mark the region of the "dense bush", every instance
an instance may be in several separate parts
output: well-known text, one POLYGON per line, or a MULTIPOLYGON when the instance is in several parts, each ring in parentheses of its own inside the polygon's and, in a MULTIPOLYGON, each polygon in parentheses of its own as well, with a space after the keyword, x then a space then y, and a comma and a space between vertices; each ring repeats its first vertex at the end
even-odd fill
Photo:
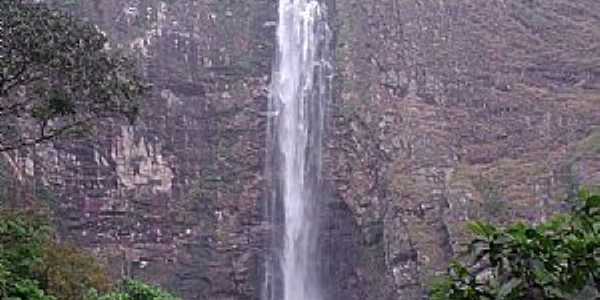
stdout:
POLYGON ((43 251, 43 245, 49 238, 50 228, 45 221, 41 218, 10 213, 2 213, 0 216, 0 299, 22 299, 49 300, 56 299, 51 296, 47 295, 43 289, 35 270, 42 263, 43 251))
POLYGON ((156 287, 138 281, 128 280, 123 282, 122 286, 119 292, 115 292, 103 295, 99 295, 93 291, 88 298, 88 300, 178 300, 178 298, 156 287))
POLYGON ((61 245, 54 242, 48 242, 43 249, 42 264, 36 270, 40 277, 40 280, 47 293, 63 300, 84 300, 91 288, 103 293, 110 292, 112 285, 106 269, 91 255, 73 246, 65 245, 61 245))
POLYGON ((600 196, 582 192, 579 200, 570 214, 560 215, 545 223, 538 226, 529 226, 522 224, 517 224, 505 229, 479 222, 470 224, 470 229, 477 237, 470 243, 469 252, 472 257, 472 265, 466 266, 456 261, 451 264, 448 276, 433 285, 432 292, 432 300, 487 300, 495 299, 518 300, 555 300, 594 299, 600 289, 600 196))
POLYGON ((73 246, 61 245, 54 241, 51 228, 45 218, 23 213, 14 213, 0 212, 0 299, 21 300, 177 300, 177 298, 159 289, 137 281, 128 280, 119 286, 115 290, 105 269, 93 256, 73 246))

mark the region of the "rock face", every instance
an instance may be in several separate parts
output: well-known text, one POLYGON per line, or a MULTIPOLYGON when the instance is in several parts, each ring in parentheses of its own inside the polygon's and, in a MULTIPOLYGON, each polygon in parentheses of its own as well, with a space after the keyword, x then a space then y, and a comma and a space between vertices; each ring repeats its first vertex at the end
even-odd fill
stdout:
POLYGON ((419 299, 433 274, 443 270, 449 258, 460 251, 465 240, 464 221, 486 219, 500 224, 520 220, 532 222, 543 220, 563 207, 579 185, 599 185, 598 125, 600 121, 600 65, 594 60, 600 53, 600 3, 592 0, 574 1, 544 1, 496 0, 475 2, 467 0, 437 1, 384 0, 380 1, 347 0, 336 2, 338 73, 329 160, 331 181, 337 196, 347 204, 362 235, 355 235, 361 258, 355 268, 359 286, 370 291, 365 299, 419 299))
MULTIPOLYGON (((421 299, 432 276, 441 271, 467 238, 463 222, 475 219, 486 219, 500 224, 521 220, 538 223, 563 208, 578 186, 600 184, 600 16, 600 2, 593 0, 493 0, 474 2, 470 0, 329 0, 328 4, 336 39, 337 74, 333 104, 329 109, 328 134, 326 141, 322 247, 328 299, 421 299)), ((125 275, 160 283, 186 299, 258 299, 260 292, 261 273, 269 227, 262 219, 267 190, 264 178, 268 86, 274 49, 277 2, 272 0, 233 1, 213 0, 100 0, 96 1, 69 1, 67 9, 92 21, 113 39, 112 47, 130 48, 138 56, 144 73, 155 86, 137 126, 106 122, 92 139, 83 142, 50 145, 12 157, 8 162, 22 173, 38 178, 57 193, 56 212, 63 238, 94 250, 110 264, 116 276, 125 275)))
POLYGON ((35 154, 15 156, 11 161, 30 167, 28 174, 41 178, 57 193, 56 214, 62 237, 91 249, 108 262, 116 276, 125 275, 161 284, 186 299, 257 299, 265 227, 261 222, 266 121, 266 109, 276 21, 276 3, 272 1, 237 1, 203 0, 197 1, 103 0, 94 1, 54 1, 65 9, 94 23, 112 39, 109 47, 131 49, 139 59, 142 72, 154 86, 136 126, 107 122, 101 125, 92 139, 76 143, 56 144, 36 149, 35 154))

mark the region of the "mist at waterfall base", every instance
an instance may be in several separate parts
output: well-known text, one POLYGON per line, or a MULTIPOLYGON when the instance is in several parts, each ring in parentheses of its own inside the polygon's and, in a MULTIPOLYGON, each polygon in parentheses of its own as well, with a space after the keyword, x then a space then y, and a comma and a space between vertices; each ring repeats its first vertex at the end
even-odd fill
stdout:
POLYGON ((274 112, 274 117, 270 122, 270 131, 272 135, 274 161, 271 174, 274 185, 270 214, 271 224, 283 227, 272 237, 275 241, 271 259, 267 260, 263 300, 323 300, 322 288, 319 284, 320 273, 318 266, 318 238, 319 230, 316 208, 321 181, 321 157, 324 128, 325 109, 330 97, 330 80, 331 71, 329 41, 330 33, 327 23, 327 11, 325 6, 317 1, 305 0, 279 0, 279 21, 277 29, 278 52, 273 71, 271 91, 270 111, 274 112))

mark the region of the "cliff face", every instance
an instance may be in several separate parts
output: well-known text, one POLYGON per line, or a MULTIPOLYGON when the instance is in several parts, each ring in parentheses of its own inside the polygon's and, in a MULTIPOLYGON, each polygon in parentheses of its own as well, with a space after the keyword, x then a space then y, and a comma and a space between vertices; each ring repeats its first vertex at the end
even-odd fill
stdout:
POLYGON ((330 175, 338 195, 350 208, 362 234, 357 241, 362 256, 356 268, 360 286, 372 288, 370 299, 417 299, 432 275, 443 270, 449 258, 461 250, 461 242, 465 240, 464 221, 480 218, 500 223, 522 220, 533 222, 545 219, 565 205, 564 200, 573 195, 577 186, 599 184, 598 125, 600 121, 600 66, 595 59, 599 53, 600 29, 600 3, 592 0, 576 1, 523 1, 517 0, 479 1, 348 1, 337 1, 336 18, 338 69, 336 104, 331 144, 330 175))
MULTIPOLYGON (((326 186, 323 195, 322 251, 328 299, 419 299, 432 276, 443 269, 465 240, 464 221, 481 218, 501 224, 517 220, 540 221, 565 207, 564 202, 579 186, 600 184, 600 83, 600 3, 594 0, 492 0, 475 3, 469 0, 329 0, 331 23, 336 35, 335 52, 337 59, 334 102, 329 109, 328 133, 324 158, 326 186)), ((266 149, 268 83, 274 51, 277 2, 272 0, 233 1, 99 0, 71 2, 67 8, 97 24, 114 41, 110 46, 134 49, 145 74, 154 85, 141 118, 135 126, 106 122, 92 140, 39 147, 34 153, 12 156, 11 165, 28 175, 37 177, 57 192, 56 212, 63 237, 96 251, 115 272, 160 283, 187 299, 254 299, 258 298, 269 226, 262 221, 267 189, 263 174, 266 149)))
POLYGON ((187 299, 256 299, 260 263, 265 227, 261 220, 266 119, 264 113, 266 109, 276 21, 276 1, 236 1, 204 0, 200 1, 104 0, 100 1, 58 1, 54 3, 94 23, 112 39, 110 47, 131 49, 139 59, 144 74, 154 86, 146 101, 143 115, 134 126, 105 122, 91 140, 74 143, 57 144, 37 148, 35 155, 22 155, 11 160, 52 187, 56 193, 56 215, 62 237, 94 250, 109 263, 116 276, 123 274, 161 284, 187 299))

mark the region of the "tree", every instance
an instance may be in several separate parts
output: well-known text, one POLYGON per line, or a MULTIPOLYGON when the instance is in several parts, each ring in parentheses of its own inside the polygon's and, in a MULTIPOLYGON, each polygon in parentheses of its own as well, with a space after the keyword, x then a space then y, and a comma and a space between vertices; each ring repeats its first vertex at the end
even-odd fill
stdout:
POLYGON ((106 268, 99 263, 96 258, 76 247, 71 245, 59 244, 53 241, 50 241, 45 244, 43 251, 42 262, 36 269, 42 285, 46 293, 62 300, 85 300, 91 288, 102 293, 107 293, 111 291, 112 283, 106 268))
POLYGON ((91 129, 96 120, 108 118, 125 118, 131 121, 138 115, 142 96, 148 87, 138 75, 134 61, 121 53, 109 49, 107 39, 96 27, 56 10, 51 9, 39 1, 3 0, 0 3, 0 152, 6 151, 50 141, 63 136, 78 135, 91 129))
POLYGON ((52 296, 47 295, 42 288, 39 280, 36 278, 34 269, 42 262, 43 250, 43 246, 49 236, 49 227, 43 218, 12 213, 0 213, 0 299, 18 299, 55 300, 52 296))
POLYGON ((450 267, 448 276, 434 284, 432 291, 432 300, 490 300, 494 299, 517 300, 559 300, 590 299, 600 291, 600 196, 583 192, 580 196, 581 201, 576 205, 570 214, 561 215, 539 226, 529 226, 522 224, 517 224, 505 229, 479 222, 470 224, 470 228, 476 237, 470 244, 469 251, 473 259, 471 266, 466 266, 458 262, 453 262, 450 267))

